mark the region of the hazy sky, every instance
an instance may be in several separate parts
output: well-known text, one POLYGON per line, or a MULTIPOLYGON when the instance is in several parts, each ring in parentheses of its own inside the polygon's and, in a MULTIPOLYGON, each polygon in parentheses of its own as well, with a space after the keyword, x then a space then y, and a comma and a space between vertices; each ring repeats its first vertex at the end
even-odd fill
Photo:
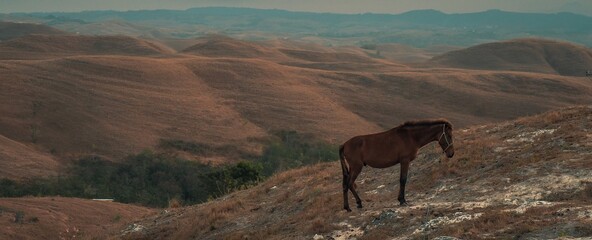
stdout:
POLYGON ((127 10, 150 9, 185 9, 194 7, 219 6, 263 8, 268 9, 273 8, 297 11, 356 13, 374 12, 381 13, 398 13, 416 9, 435 9, 449 13, 482 11, 490 9, 498 9, 521 12, 549 12, 570 11, 592 15, 592 0, 165 0, 30 0, 0 0, 0 12, 7 13, 12 12, 67 11, 100 10, 127 10))

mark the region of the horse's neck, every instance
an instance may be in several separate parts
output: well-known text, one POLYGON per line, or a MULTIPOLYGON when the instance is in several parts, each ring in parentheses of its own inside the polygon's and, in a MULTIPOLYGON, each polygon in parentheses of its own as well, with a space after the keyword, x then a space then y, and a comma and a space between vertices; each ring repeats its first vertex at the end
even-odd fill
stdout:
POLYGON ((438 136, 441 132, 442 131, 442 127, 437 125, 431 125, 433 126, 418 127, 414 128, 411 132, 412 136, 417 144, 418 144, 418 148, 420 148, 430 143, 431 142, 436 141, 438 140, 438 136))

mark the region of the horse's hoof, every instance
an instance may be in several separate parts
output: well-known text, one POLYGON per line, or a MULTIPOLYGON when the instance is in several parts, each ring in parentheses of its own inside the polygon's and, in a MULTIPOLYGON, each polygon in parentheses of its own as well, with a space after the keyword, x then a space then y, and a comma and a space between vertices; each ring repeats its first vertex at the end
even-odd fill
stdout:
POLYGON ((348 207, 344 207, 344 208, 347 212, 351 212, 352 210, 348 207))
POLYGON ((400 204, 400 206, 409 206, 409 203, 405 201, 401 201, 400 204))
POLYGON ((358 208, 360 209, 364 207, 360 204, 361 205, 357 205, 357 209, 358 208))

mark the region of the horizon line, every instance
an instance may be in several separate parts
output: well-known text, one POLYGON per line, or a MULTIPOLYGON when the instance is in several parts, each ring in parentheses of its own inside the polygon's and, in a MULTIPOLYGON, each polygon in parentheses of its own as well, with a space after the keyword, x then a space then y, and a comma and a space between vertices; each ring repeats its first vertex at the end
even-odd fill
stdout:
POLYGON ((496 11, 509 13, 530 14, 543 14, 547 15, 560 14, 570 14, 588 17, 592 17, 591 15, 566 11, 550 12, 528 12, 512 11, 494 8, 481 11, 467 12, 447 12, 440 10, 431 8, 419 9, 415 9, 398 13, 388 12, 368 12, 350 13, 342 12, 312 11, 291 10, 287 9, 273 8, 238 7, 220 6, 207 6, 205 7, 194 7, 182 9, 176 9, 172 8, 168 9, 164 8, 144 9, 131 9, 125 10, 103 9, 72 11, 42 11, 20 12, 0 12, 0 14, 4 14, 8 15, 15 14, 48 14, 55 13, 66 14, 92 12, 117 12, 122 13, 131 12, 154 11, 188 11, 194 9, 215 9, 213 8, 222 9, 248 9, 253 10, 276 11, 284 11, 294 13, 332 14, 339 15, 364 15, 368 14, 385 15, 400 15, 413 12, 432 11, 447 15, 466 14, 482 13, 496 11))

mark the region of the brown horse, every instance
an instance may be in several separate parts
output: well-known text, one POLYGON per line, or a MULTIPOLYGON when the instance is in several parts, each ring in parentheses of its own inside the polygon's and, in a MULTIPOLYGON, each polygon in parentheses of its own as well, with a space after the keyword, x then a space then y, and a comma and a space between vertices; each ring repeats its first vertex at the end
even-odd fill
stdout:
POLYGON ((340 146, 339 151, 343 175, 343 187, 344 209, 351 211, 348 201, 348 190, 351 190, 356 200, 357 208, 362 208, 362 202, 356 191, 355 181, 362 169, 362 167, 367 165, 375 168, 386 168, 400 163, 400 188, 398 198, 401 205, 407 205, 405 198, 405 187, 410 162, 416 158, 419 149, 430 142, 437 141, 448 158, 453 158, 454 152, 452 133, 452 126, 449 121, 441 119, 435 120, 409 121, 388 131, 367 135, 357 136, 350 139, 340 146))

